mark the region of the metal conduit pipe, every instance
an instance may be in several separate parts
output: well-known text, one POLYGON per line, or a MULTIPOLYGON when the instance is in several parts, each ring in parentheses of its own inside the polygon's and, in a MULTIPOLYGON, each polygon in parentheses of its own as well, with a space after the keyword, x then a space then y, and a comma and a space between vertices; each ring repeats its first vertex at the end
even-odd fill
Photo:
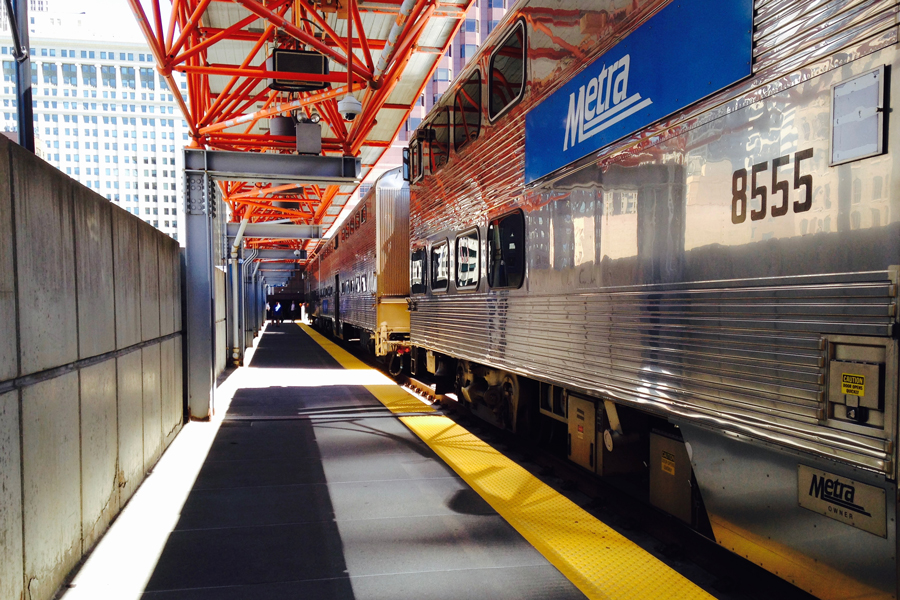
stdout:
MULTIPOLYGON (((242 318, 244 325, 243 329, 246 330, 247 328, 248 313, 247 306, 247 285, 249 282, 252 290, 252 274, 248 278, 248 273, 242 271, 242 279, 243 283, 242 288, 244 291, 244 309, 242 312, 242 318)), ((244 264, 253 264, 254 259, 258 254, 258 249, 253 248, 245 259, 244 264)), ((241 345, 245 344, 246 338, 245 332, 241 332, 241 345)))
POLYGON ((416 3, 416 0, 405 0, 402 4, 397 18, 393 24, 389 33, 384 47, 374 70, 372 78, 373 82, 377 82, 387 67, 394 50, 397 41, 412 10, 416 3))
POLYGON ((243 217, 241 224, 231 249, 232 279, 232 297, 233 335, 232 358, 236 366, 240 359, 239 338, 240 332, 238 314, 238 306, 239 298, 238 291, 239 287, 238 266, 238 255, 244 230, 249 222, 249 217, 243 217))

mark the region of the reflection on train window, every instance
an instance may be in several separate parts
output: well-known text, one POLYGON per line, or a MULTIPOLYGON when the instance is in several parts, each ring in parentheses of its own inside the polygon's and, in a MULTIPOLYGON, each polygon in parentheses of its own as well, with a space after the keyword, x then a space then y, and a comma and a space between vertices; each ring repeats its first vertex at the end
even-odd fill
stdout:
POLYGON ((412 252, 411 257, 411 266, 410 270, 411 276, 411 293, 416 294, 420 294, 425 293, 427 289, 425 276, 426 270, 426 253, 425 249, 417 249, 412 252))
POLYGON ((481 120, 481 79, 479 71, 474 71, 456 94, 454 116, 454 145, 457 152, 468 143, 476 139, 479 135, 481 120))
POLYGON ((432 291, 438 291, 447 290, 449 283, 449 248, 447 242, 445 241, 433 245, 431 249, 431 283, 432 291))
POLYGON ((524 216, 521 210, 492 221, 488 228, 489 260, 488 275, 490 286, 494 288, 519 288, 524 280, 525 254, 524 241, 525 231, 524 216))
POLYGON ((449 107, 441 108, 429 127, 431 140, 430 145, 430 154, 431 163, 430 167, 433 172, 437 170, 447 162, 449 155, 449 107))
POLYGON ((480 256, 479 255, 479 238, 477 230, 473 230, 466 233, 461 234, 457 237, 456 246, 457 255, 456 268, 456 284, 458 288, 465 289, 470 289, 476 287, 480 278, 479 273, 480 256))
POLYGON ((525 35, 523 26, 520 21, 506 38, 492 57, 489 85, 489 115, 493 119, 519 99, 524 88, 525 45, 524 40, 525 35))

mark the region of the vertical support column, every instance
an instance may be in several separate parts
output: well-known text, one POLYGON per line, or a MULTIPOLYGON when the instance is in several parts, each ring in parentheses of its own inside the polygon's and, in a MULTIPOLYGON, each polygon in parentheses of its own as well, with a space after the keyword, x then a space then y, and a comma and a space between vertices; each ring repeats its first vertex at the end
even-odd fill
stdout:
POLYGON ((35 153, 34 126, 33 122, 32 83, 31 71, 28 8, 28 0, 12 0, 12 5, 15 15, 20 47, 24 54, 21 60, 16 59, 16 83, 18 127, 18 140, 20 145, 31 152, 35 153))
POLYGON ((214 233, 212 228, 215 221, 216 207, 215 189, 206 172, 186 172, 187 213, 186 222, 186 316, 186 381, 188 409, 191 419, 206 420, 212 416, 214 408, 213 403, 215 356, 215 305, 214 268, 214 233))

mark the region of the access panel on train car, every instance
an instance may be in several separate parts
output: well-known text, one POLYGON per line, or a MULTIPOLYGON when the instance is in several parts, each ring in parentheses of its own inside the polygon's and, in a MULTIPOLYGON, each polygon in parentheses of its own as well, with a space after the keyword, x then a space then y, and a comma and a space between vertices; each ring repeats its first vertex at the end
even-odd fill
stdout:
POLYGON ((717 91, 751 74, 752 60, 752 0, 682 0, 671 3, 532 110, 526 115, 525 182, 529 183, 550 173, 717 91))

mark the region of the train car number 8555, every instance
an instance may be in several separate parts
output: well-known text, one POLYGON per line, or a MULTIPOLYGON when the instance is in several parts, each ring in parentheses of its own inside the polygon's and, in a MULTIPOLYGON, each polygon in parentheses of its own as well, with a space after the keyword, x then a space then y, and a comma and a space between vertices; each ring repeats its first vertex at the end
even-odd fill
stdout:
MULTIPOLYGON (((749 210, 751 221, 763 220, 767 215, 768 190, 765 184, 757 185, 760 174, 769 170, 769 160, 752 166, 749 187, 748 183, 748 170, 744 168, 734 171, 732 185, 732 208, 731 215, 733 224, 740 224, 746 220, 748 212, 748 192, 750 201, 759 198, 759 207, 749 210)), ((813 180, 811 174, 801 175, 801 162, 813 157, 813 149, 810 148, 793 153, 793 187, 796 191, 803 186, 802 199, 793 202, 793 213, 799 213, 807 211, 811 208, 813 180)), ((780 203, 773 202, 771 206, 771 217, 778 217, 787 214, 790 206, 789 197, 789 179, 779 179, 779 168, 790 164, 790 154, 771 160, 771 182, 772 200, 777 202, 776 195, 780 193, 780 203)))

